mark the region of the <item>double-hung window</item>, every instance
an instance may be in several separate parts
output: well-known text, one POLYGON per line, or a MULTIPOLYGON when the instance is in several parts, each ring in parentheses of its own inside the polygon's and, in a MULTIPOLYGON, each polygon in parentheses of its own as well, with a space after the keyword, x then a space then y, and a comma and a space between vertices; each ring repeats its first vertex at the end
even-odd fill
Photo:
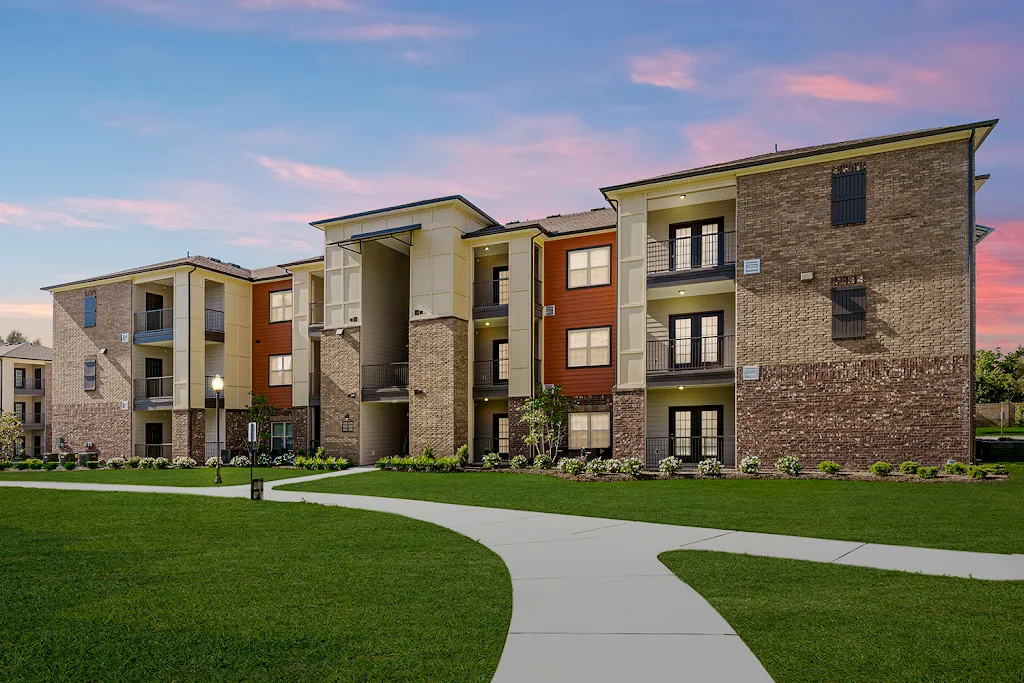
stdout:
POLYGON ((271 425, 271 451, 287 451, 292 449, 292 422, 273 422, 271 425))
POLYGON ((96 326, 96 314, 97 310, 96 303, 96 296, 85 296, 83 300, 83 327, 92 327, 96 326))
POLYGON ((573 413, 569 415, 569 449, 595 448, 608 448, 610 444, 610 414, 606 412, 592 412, 588 413, 573 413))
POLYGON ((570 368, 600 366, 606 366, 610 364, 610 327, 597 327, 599 328, 576 329, 567 331, 567 366, 570 368))
POLYGON ((292 384, 292 357, 290 353, 286 355, 273 355, 269 357, 269 386, 283 386, 292 384))
POLYGON ((567 289, 577 288, 610 284, 611 258, 611 245, 600 246, 600 247, 572 250, 567 252, 568 264, 568 276, 567 289))
POLYGON ((14 385, 16 389, 23 389, 27 388, 26 383, 26 370, 23 368, 14 368, 14 385))
POLYGON ((92 391, 96 389, 96 374, 97 362, 95 358, 86 358, 84 361, 84 391, 92 391))
POLYGON ((270 304, 270 312, 269 321, 272 323, 292 320, 293 314, 293 305, 292 290, 284 290, 279 291, 271 292, 269 296, 270 304))

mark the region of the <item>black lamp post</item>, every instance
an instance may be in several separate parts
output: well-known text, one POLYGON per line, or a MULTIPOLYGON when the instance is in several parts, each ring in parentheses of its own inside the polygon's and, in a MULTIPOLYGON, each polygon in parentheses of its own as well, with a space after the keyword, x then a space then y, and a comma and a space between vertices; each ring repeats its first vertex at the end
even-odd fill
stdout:
POLYGON ((217 441, 216 442, 216 450, 215 454, 216 462, 216 477, 215 484, 222 484, 222 479, 220 470, 222 458, 220 445, 221 441, 220 436, 220 419, 221 393, 224 388, 224 380, 218 373, 211 381, 211 388, 215 391, 216 397, 216 411, 215 416, 217 441))

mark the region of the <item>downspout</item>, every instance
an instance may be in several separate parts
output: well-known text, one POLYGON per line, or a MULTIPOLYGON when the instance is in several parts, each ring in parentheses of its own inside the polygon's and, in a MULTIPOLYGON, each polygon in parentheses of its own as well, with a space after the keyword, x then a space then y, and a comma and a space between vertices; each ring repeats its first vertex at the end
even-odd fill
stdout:
MULTIPOLYGON (((537 280, 535 248, 535 240, 539 233, 535 233, 531 238, 531 247, 530 252, 532 281, 531 282, 531 311, 535 311, 536 301, 536 292, 532 291, 536 284, 537 280)), ((536 321, 533 321, 530 332, 532 353, 530 361, 531 379, 531 396, 533 396, 536 386, 536 379, 535 375, 536 365, 536 356, 537 350, 534 346, 536 342, 536 321)), ((530 318, 533 319, 533 314, 530 318)))
POLYGON ((975 363, 976 343, 976 271, 974 233, 975 219, 975 194, 974 187, 975 165, 975 141, 976 129, 972 125, 968 153, 969 153, 967 186, 968 190, 968 227, 969 285, 968 289, 970 325, 969 342, 969 385, 970 389, 969 404, 969 452, 970 462, 976 462, 975 421, 975 412, 974 408, 976 373, 975 363))

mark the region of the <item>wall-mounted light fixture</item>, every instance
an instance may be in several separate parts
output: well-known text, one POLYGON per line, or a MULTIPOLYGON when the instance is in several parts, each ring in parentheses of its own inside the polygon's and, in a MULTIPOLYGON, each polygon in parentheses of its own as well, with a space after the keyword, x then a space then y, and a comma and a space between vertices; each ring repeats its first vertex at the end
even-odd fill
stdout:
POLYGON ((416 395, 425 395, 425 391, 422 389, 414 389, 413 393, 416 395))

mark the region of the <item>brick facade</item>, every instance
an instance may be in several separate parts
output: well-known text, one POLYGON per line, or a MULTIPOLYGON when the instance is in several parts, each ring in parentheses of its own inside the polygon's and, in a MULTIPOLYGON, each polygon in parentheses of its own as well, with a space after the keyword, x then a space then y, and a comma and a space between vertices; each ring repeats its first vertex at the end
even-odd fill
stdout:
POLYGON ((644 388, 639 389, 615 390, 612 396, 612 447, 614 457, 621 458, 635 457, 644 458, 645 448, 646 392, 644 388))
MULTIPOLYGON (((410 437, 410 453, 418 453, 427 445, 431 446, 436 457, 453 455, 458 446, 468 443, 469 380, 469 334, 467 322, 454 316, 440 319, 409 322, 410 437)), ((512 421, 510 397, 510 429, 512 421)))
POLYGON ((321 341, 321 441, 328 456, 341 456, 359 461, 360 397, 361 394, 359 329, 349 329, 338 335, 334 330, 324 332, 321 341), (346 414, 353 425, 353 431, 341 431, 346 414))
POLYGON ((737 365, 760 365, 761 381, 736 381, 737 457, 755 454, 770 461, 791 454, 812 466, 826 457, 859 468, 884 457, 940 464, 947 458, 968 459, 972 456, 971 315, 970 261, 972 257, 968 204, 968 144, 964 140, 843 160, 867 164, 867 219, 864 224, 831 227, 831 164, 823 163, 739 177, 737 185, 738 260, 760 258, 761 274, 736 276, 737 365), (835 278, 861 277, 867 292, 867 337, 860 339, 831 339, 831 289, 835 278), (814 273, 810 282, 799 278, 805 271, 814 273))
POLYGON ((529 432, 528 426, 522 422, 522 418, 526 397, 509 397, 508 402, 509 432, 509 458, 517 455, 532 456, 531 448, 524 441, 529 432))
POLYGON ((201 463, 205 460, 205 409, 181 409, 172 411, 171 420, 172 459, 180 457, 190 457, 201 463))

